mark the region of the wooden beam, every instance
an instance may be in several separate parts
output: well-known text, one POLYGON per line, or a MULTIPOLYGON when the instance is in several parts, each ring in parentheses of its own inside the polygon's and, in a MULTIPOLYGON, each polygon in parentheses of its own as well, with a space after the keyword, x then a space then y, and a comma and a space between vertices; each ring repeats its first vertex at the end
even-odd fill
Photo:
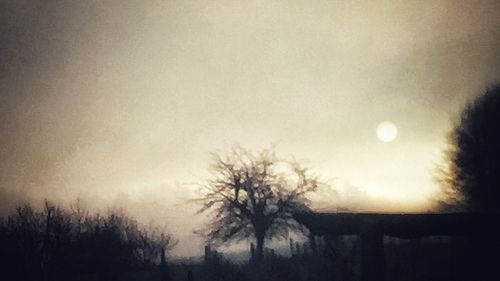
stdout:
POLYGON ((426 236, 474 236, 479 235, 487 237, 494 237, 500 234, 500 216, 487 214, 465 213, 429 214, 389 214, 367 213, 300 213, 293 216, 300 223, 304 225, 315 235, 361 235, 367 227, 377 227, 383 235, 402 238, 416 238, 426 236))

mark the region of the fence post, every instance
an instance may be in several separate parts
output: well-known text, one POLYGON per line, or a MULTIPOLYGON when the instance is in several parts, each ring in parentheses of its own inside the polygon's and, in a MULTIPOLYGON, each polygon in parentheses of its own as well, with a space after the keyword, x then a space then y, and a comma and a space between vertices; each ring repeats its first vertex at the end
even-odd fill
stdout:
POLYGON ((204 252, 204 259, 205 263, 208 263, 212 257, 212 251, 209 245, 205 245, 204 252))
POLYGON ((383 234, 377 226, 378 225, 369 225, 361 234, 361 262, 360 266, 361 272, 361 281, 384 281, 384 268, 385 264, 384 259, 384 253, 383 234))
POLYGON ((251 243, 250 246, 250 261, 251 263, 255 262, 255 248, 253 243, 251 243))

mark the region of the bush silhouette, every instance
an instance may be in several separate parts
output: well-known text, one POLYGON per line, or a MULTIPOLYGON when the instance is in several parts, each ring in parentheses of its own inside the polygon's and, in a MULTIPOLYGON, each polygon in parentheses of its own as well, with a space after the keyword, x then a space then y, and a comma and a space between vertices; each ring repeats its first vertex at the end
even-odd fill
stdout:
POLYGON ((45 202, 44 208, 38 211, 29 205, 18 207, 15 212, 0 221, 0 263, 3 276, 10 280, 72 280, 75 276, 92 275, 104 280, 114 280, 120 272, 134 269, 149 268, 159 263, 161 248, 171 249, 177 243, 171 236, 162 233, 155 227, 146 228, 139 226, 135 220, 117 211, 104 216, 97 214, 92 215, 80 208, 76 208, 71 211, 64 210, 52 204, 45 202))

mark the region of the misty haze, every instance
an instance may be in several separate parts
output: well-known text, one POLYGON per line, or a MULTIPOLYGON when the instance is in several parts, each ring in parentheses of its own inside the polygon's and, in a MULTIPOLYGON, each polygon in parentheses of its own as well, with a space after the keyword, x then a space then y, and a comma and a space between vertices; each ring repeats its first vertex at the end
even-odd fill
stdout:
POLYGON ((498 252, 500 245, 500 213, 500 1, 470 1, 232 1, 27 1, 0 0, 0 280, 227 280, 492 280, 500 278, 498 252))

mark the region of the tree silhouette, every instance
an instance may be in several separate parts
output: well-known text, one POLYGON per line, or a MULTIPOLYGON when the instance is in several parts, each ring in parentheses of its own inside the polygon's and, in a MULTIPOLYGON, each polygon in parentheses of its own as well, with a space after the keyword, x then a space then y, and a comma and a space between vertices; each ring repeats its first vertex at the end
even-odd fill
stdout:
POLYGON ((198 212, 204 212, 210 210, 214 213, 213 219, 202 233, 212 242, 225 242, 232 239, 243 239, 253 236, 256 240, 255 257, 257 261, 262 260, 265 238, 285 238, 290 231, 302 230, 301 226, 293 219, 293 213, 308 210, 308 202, 305 195, 316 190, 320 183, 316 176, 310 174, 309 170, 296 163, 292 163, 278 160, 273 152, 269 150, 264 150, 256 154, 239 147, 233 149, 225 155, 213 154, 212 162, 210 167, 214 177, 204 187, 199 201, 203 206, 198 212))
POLYGON ((441 167, 440 179, 443 184, 445 193, 450 198, 449 202, 456 206, 462 204, 468 211, 479 212, 493 212, 498 213, 500 209, 500 160, 500 85, 496 85, 468 104, 463 111, 460 117, 459 122, 449 137, 449 146, 445 153, 446 161, 445 166, 441 167))
POLYGON ((113 211, 105 215, 97 213, 92 214, 80 205, 79 201, 70 210, 66 210, 45 200, 43 208, 38 210, 30 205, 19 206, 12 214, 0 218, 0 270, 5 280, 74 280, 77 276, 88 275, 95 275, 104 280, 112 280, 122 273, 131 270, 141 270, 153 268, 158 264, 163 249, 170 250, 177 242, 171 235, 154 226, 142 226, 134 219, 120 212, 113 211))

